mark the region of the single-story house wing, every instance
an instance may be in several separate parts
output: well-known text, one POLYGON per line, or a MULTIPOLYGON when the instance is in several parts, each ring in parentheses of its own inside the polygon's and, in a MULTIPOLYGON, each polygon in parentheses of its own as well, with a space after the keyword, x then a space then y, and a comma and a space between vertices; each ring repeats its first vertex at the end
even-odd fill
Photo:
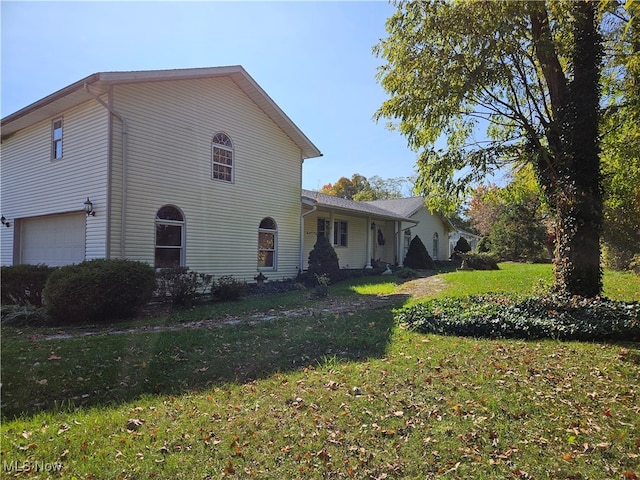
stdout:
POLYGON ((405 257, 412 239, 418 235, 433 260, 446 260, 450 257, 447 251, 448 235, 454 228, 449 219, 441 215, 432 213, 426 206, 424 198, 420 197, 410 197, 370 201, 366 203, 384 209, 398 216, 409 218, 411 221, 401 225, 402 237, 400 252, 401 261, 405 257))
POLYGON ((396 265, 401 264, 403 258, 402 251, 402 231, 407 225, 415 226, 417 221, 367 202, 360 202, 302 189, 303 219, 303 245, 301 251, 301 263, 306 267, 308 263, 308 256, 319 236, 328 237, 337 254, 341 268, 371 268, 373 263, 396 265))

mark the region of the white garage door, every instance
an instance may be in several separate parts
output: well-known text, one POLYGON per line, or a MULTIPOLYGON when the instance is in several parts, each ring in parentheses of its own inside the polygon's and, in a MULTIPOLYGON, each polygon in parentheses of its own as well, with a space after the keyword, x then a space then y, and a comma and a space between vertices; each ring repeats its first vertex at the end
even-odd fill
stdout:
POLYGON ((86 213, 74 213, 72 214, 56 215, 25 219, 21 220, 20 237, 20 263, 27 264, 39 264, 43 263, 52 266, 59 266, 82 262, 85 257, 85 233, 86 213))

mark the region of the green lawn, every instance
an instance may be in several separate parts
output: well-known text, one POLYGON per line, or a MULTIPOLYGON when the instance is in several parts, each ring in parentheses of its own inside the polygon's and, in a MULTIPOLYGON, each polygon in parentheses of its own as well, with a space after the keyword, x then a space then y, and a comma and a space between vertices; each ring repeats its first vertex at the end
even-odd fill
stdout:
MULTIPOLYGON (((27 478, 129 479, 264 478, 317 478, 630 479, 640 475, 640 345, 628 344, 498 341, 416 334, 397 327, 390 311, 406 300, 398 295, 396 304, 372 310, 336 314, 324 313, 289 318, 276 313, 279 307, 319 306, 325 300, 309 299, 307 292, 295 292, 233 304, 201 307, 150 323, 173 326, 199 319, 253 314, 257 311, 273 311, 273 319, 211 328, 165 330, 44 340, 36 330, 3 327, 2 352, 2 478, 18 473, 27 478)), ((441 274, 448 287, 439 296, 506 290, 529 293, 551 280, 551 266, 503 264, 497 272, 454 272, 441 274)), ((373 277, 331 286, 330 298, 393 294, 397 284, 387 277, 373 277)), ((639 277, 606 273, 605 293, 614 299, 639 300, 639 277)))

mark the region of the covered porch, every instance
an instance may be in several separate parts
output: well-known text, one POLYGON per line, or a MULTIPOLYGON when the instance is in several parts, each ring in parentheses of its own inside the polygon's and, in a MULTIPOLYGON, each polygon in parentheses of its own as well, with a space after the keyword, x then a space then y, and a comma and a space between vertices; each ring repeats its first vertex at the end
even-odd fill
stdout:
POLYGON ((417 221, 394 214, 384 209, 362 202, 358 202, 307 190, 302 190, 301 253, 300 264, 305 271, 308 264, 308 257, 319 236, 326 236, 334 248, 338 256, 340 268, 349 269, 372 268, 376 263, 382 265, 400 265, 404 257, 403 246, 403 235, 406 228, 417 225, 417 221))

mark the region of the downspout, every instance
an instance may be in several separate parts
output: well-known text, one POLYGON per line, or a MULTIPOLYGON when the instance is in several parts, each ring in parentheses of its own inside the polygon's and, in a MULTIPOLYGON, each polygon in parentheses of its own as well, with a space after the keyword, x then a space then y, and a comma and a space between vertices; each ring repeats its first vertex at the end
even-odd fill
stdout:
POLYGON ((310 211, 301 214, 300 235, 300 264, 299 271, 302 272, 304 263, 304 218, 308 215, 317 211, 317 205, 314 205, 310 211))
POLYGON ((120 258, 126 259, 125 248, 126 207, 127 165, 127 124, 124 118, 108 104, 91 91, 88 84, 84 82, 84 87, 85 91, 110 112, 115 117, 121 122, 122 126, 121 136, 122 148, 122 177, 121 200, 121 218, 120 241, 120 258))

